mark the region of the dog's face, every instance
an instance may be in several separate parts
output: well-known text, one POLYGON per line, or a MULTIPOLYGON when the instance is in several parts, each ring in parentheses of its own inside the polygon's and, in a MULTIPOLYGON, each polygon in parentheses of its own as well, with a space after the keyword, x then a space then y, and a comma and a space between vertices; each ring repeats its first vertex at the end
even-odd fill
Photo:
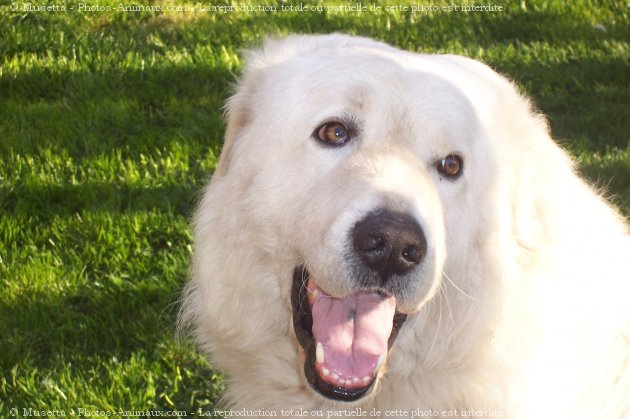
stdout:
POLYGON ((393 50, 376 43, 342 48, 315 48, 274 63, 272 56, 264 66, 250 69, 241 88, 231 101, 228 139, 218 173, 246 203, 251 224, 262 235, 265 251, 285 267, 278 287, 285 298, 290 299, 295 335, 305 353, 304 374, 313 389, 326 398, 351 402, 367 396, 383 370, 388 354, 406 317, 420 310, 438 292, 447 257, 457 259, 471 244, 477 214, 483 211, 483 204, 475 201, 491 173, 491 157, 484 148, 476 110, 456 86, 440 75, 440 66, 426 58, 393 50))

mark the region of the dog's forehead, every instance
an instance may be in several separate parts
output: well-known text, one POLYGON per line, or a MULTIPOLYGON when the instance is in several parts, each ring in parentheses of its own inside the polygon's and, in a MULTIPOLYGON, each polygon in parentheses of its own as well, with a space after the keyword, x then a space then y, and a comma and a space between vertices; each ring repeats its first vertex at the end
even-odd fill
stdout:
POLYGON ((376 113, 409 114, 431 114, 435 117, 470 106, 466 97, 457 85, 441 73, 448 74, 450 63, 435 61, 433 56, 410 53, 393 49, 384 51, 376 48, 355 47, 321 48, 294 55, 285 61, 268 69, 266 76, 262 79, 264 84, 263 95, 267 98, 274 96, 290 109, 307 103, 330 107, 343 106, 349 110, 366 111, 371 110, 376 113))
MULTIPOLYGON (((404 62, 397 55, 367 48, 333 48, 329 49, 313 50, 303 54, 298 54, 279 66, 277 75, 298 90, 303 89, 309 92, 318 91, 328 91, 332 93, 347 92, 358 92, 386 94, 397 96, 406 91, 410 84, 410 79, 421 74, 417 68, 411 68, 404 66, 404 62)), ((413 54, 408 54, 407 58, 412 58, 413 54)))

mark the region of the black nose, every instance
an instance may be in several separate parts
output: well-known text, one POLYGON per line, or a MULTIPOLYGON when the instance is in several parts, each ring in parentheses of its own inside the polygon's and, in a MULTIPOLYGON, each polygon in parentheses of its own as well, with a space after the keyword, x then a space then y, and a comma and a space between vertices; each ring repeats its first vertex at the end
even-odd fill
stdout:
POLYGON ((382 210, 371 213, 356 223, 352 231, 353 247, 361 259, 369 269, 376 272, 380 277, 382 286, 392 276, 407 273, 421 262, 427 252, 427 244, 425 236, 420 226, 414 218, 407 214, 398 213, 387 210, 382 210))

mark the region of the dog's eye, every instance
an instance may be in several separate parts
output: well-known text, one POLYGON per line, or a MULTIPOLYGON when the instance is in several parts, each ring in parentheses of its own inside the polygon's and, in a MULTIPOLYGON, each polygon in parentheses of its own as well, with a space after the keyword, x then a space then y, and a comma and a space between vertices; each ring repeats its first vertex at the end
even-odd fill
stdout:
POLYGON ((338 122, 330 122, 323 125, 316 130, 316 134, 318 139, 326 143, 336 145, 340 145, 344 143, 348 140, 349 136, 348 129, 342 124, 338 122))
POLYGON ((463 168, 463 161, 461 157, 455 154, 450 154, 437 162, 437 169, 440 174, 450 179, 455 179, 461 175, 463 168))

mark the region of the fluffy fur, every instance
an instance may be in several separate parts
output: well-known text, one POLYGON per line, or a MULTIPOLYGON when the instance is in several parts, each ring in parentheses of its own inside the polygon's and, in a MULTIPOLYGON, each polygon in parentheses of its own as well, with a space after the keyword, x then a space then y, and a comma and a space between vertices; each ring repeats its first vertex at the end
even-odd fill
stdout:
POLYGON ((228 127, 219 166, 204 194, 195 217, 193 277, 185 292, 180 320, 226 377, 225 403, 234 409, 341 411, 348 408, 377 409, 386 415, 434 412, 438 416, 465 417, 468 411, 511 418, 618 418, 630 416, 629 324, 630 244, 623 218, 577 175, 569 156, 551 140, 545 121, 507 80, 479 62, 457 56, 411 54, 365 38, 331 35, 327 36, 296 36, 266 42, 260 50, 251 51, 236 93, 228 102, 228 127), (339 297, 353 291, 347 268, 348 231, 359 218, 378 206, 412 213, 427 234, 428 255, 411 291, 397 297, 399 309, 409 315, 371 394, 351 404, 329 400, 313 391, 304 377, 304 356, 293 331, 290 297, 293 269, 304 263, 326 292, 339 297), (330 147, 313 138, 314 129, 332 118, 351 119, 357 126, 356 136, 344 146, 330 147), (436 161, 454 151, 464 158, 464 174, 456 180, 445 179, 436 169, 436 161))

